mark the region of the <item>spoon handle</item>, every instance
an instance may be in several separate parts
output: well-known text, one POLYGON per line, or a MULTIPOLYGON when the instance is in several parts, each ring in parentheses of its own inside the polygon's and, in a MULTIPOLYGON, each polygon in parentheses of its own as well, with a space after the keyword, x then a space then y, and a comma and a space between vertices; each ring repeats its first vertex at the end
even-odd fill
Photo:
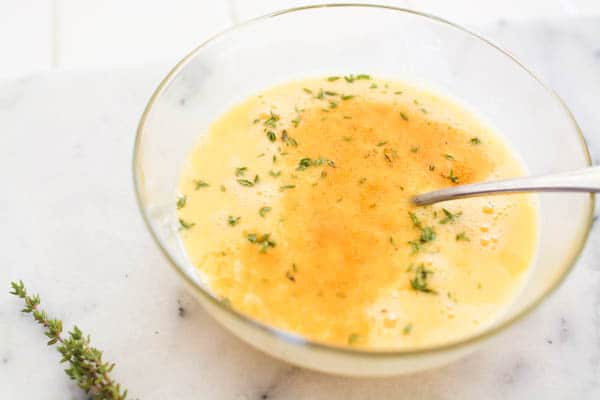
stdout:
POLYGON ((455 187, 423 193, 413 197, 413 202, 417 205, 426 205, 448 200, 492 194, 523 192, 600 192, 600 166, 594 166, 578 170, 560 173, 493 181, 473 184, 461 185, 455 187))

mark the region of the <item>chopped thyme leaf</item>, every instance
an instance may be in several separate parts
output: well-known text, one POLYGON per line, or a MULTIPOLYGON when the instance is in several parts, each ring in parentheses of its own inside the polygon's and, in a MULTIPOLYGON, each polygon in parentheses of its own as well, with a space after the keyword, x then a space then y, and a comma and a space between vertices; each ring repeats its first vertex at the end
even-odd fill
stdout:
POLYGON ((331 167, 335 169, 335 164, 333 160, 331 160, 321 157, 317 158, 319 159, 303 158, 299 161, 298 166, 295 170, 304 170, 309 167, 312 166, 320 166, 326 164, 331 167))
POLYGON ((343 140, 348 142, 352 140, 352 137, 350 136, 343 136, 342 138, 343 140))
POLYGON ((181 209, 181 208, 185 207, 186 203, 187 197, 186 195, 183 195, 179 197, 176 204, 177 209, 181 209))
POLYGON ((260 120, 261 119, 257 118, 253 120, 253 124, 256 124, 260 122, 260 120))
POLYGON ((298 271, 297 266, 294 262, 292 265, 292 271, 295 273, 299 272, 298 271))
POLYGON ((273 209, 272 208, 268 206, 265 206, 259 209, 259 215, 264 218, 268 212, 269 212, 273 209))
POLYGON ((410 151, 413 153, 415 153, 419 151, 419 146, 414 146, 412 147, 411 147, 410 151))
POLYGON ((295 185, 282 185, 284 186, 280 186, 279 189, 281 191, 289 189, 291 189, 295 188, 295 185))
POLYGON ((220 185, 220 188, 221 192, 226 192, 226 187, 224 185, 220 185))
POLYGON ((400 115, 403 120, 408 121, 408 117, 402 112, 400 112, 400 115))
POLYGON ((426 243, 435 240, 436 236, 435 231, 430 227, 424 227, 422 231, 419 239, 422 243, 426 243))
POLYGON ((389 241, 392 246, 392 247, 396 248, 396 245, 393 237, 390 236, 389 239, 389 241))
POLYGON ((383 152, 384 159, 390 164, 394 163, 393 162, 393 159, 397 158, 397 152, 393 149, 385 148, 383 152))
POLYGON ((374 89, 378 88, 378 85, 374 83, 372 83, 369 87, 370 89, 374 89))
POLYGON ((180 225, 180 229, 188 230, 189 229, 196 225, 194 224, 196 223, 191 223, 187 222, 180 218, 178 220, 180 225))
POLYGON ((378 145, 375 146, 379 147, 383 146, 388 143, 386 142, 388 141, 382 141, 376 144, 378 145))
POLYGON ((425 114, 429 113, 428 112, 425 108, 420 108, 420 111, 425 114))
POLYGON ((407 323, 404 327, 402 331, 404 335, 406 335, 410 334, 412 329, 412 325, 411 323, 407 323))
POLYGON ((314 98, 319 99, 323 99, 324 97, 324 91, 321 89, 319 89, 319 91, 316 97, 314 98))
POLYGON ((428 167, 429 171, 434 171, 435 169, 435 165, 431 164, 430 163, 428 167))
POLYGON ((275 132, 271 131, 269 131, 266 133, 268 138, 271 142, 275 142, 277 138, 275 132))
POLYGON ((473 145, 477 145, 481 144, 481 140, 477 137, 474 137, 470 139, 470 143, 473 145))
POLYGON ((454 183, 458 183, 459 182, 459 178, 455 175, 454 174, 453 169, 450 169, 449 173, 447 176, 443 175, 442 176, 447 179, 454 183))
POLYGON ((272 162, 275 163, 276 163, 277 159, 276 155, 273 155, 272 158, 272 162))
POLYGON ((257 155, 257 158, 261 158, 261 157, 265 156, 265 153, 261 153, 257 155))
POLYGON ((344 76, 345 81, 349 83, 353 83, 355 79, 355 77, 351 74, 352 75, 344 76))
POLYGON ((254 182, 251 181, 246 179, 237 179, 237 181, 240 185, 248 187, 250 187, 254 186, 254 182))
POLYGON ((195 190, 197 190, 201 188, 210 186, 207 182, 200 180, 194 180, 195 188, 195 190))
POLYGON ((287 144, 285 145, 290 145, 296 147, 298 144, 296 140, 290 136, 289 135, 286 130, 283 130, 281 136, 281 140, 287 144))
POLYGON ((257 238, 256 234, 252 233, 247 235, 247 240, 251 243, 255 243, 257 242, 257 238))
POLYGON ((337 108, 338 104, 336 102, 332 101, 330 101, 329 104, 331 109, 337 108))
POLYGON ((442 156, 448 160, 453 161, 455 160, 454 156, 453 156, 450 154, 445 154, 442 156))
POLYGON ((345 100, 349 100, 355 97, 354 95, 342 95, 340 98, 345 101, 345 100))
POLYGON ((338 94, 337 92, 329 91, 324 91, 324 94, 328 96, 337 96, 338 94))
POLYGON ((355 79, 358 80, 369 80, 371 79, 370 75, 364 74, 358 74, 355 79))
POLYGON ((419 252, 421 250, 422 246, 422 244, 418 241, 414 240, 408 242, 411 246, 411 254, 415 254, 419 252))
POLYGON ((240 167, 236 168, 235 172, 235 176, 239 177, 240 176, 244 176, 245 172, 249 169, 248 168, 244 166, 245 167, 240 167))
POLYGON ((367 179, 366 177, 361 177, 358 182, 361 185, 365 183, 367 179))
POLYGON ((307 88, 303 88, 303 91, 309 94, 312 94, 313 92, 313 91, 307 88))
POLYGON ((352 119, 352 117, 350 116, 343 116, 343 119, 352 119))
POLYGON ((270 116, 264 123, 264 125, 268 127, 275 128, 277 123, 278 120, 279 122, 280 116, 270 111, 270 116))
POLYGON ((442 224, 453 223, 462 215, 462 212, 454 213, 453 213, 448 210, 444 208, 442 208, 442 210, 445 216, 445 218, 439 221, 441 225, 442 224))
POLYGON ((327 78, 327 81, 332 82, 337 80, 341 78, 338 76, 331 76, 327 78))
POLYGON ((294 127, 298 127, 298 126, 300 122, 300 118, 299 117, 291 121, 294 127))
POLYGON ((419 105, 419 102, 415 99, 413 99, 413 103, 416 105, 419 105))
POLYGON ((470 241, 469 237, 467 236, 465 232, 461 232, 457 234, 455 238, 457 242, 458 241, 470 241))
POLYGON ((237 216, 239 217, 231 216, 232 215, 228 216, 228 223, 230 226, 234 226, 238 224, 239 222, 241 217, 237 216))
POLYGON ((400 91, 395 91, 394 94, 396 95, 400 95, 404 92, 400 91))
POLYGON ((413 290, 431 294, 437 294, 437 292, 428 286, 428 281, 429 275, 433 274, 433 271, 429 270, 425 268, 424 264, 420 264, 416 269, 414 278, 409 281, 413 290))
POLYGON ((279 177, 281 175, 281 171, 276 171, 270 170, 269 173, 270 176, 275 177, 279 177))
POLYGON ((254 178, 254 184, 257 184, 258 183, 260 179, 258 174, 256 174, 254 178))
POLYGON ((422 229, 422 225, 416 214, 412 212, 408 212, 410 218, 413 224, 413 226, 419 229, 422 229))
POLYGON ((348 344, 351 345, 355 344, 360 338, 360 334, 359 336, 357 333, 353 333, 348 336, 348 344))

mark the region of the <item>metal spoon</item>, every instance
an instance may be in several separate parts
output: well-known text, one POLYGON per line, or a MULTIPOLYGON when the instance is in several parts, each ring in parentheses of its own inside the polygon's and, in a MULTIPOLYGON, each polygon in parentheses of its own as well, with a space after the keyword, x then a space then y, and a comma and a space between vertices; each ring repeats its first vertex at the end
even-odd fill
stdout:
POLYGON ((493 181, 473 184, 461 185, 445 189, 428 192, 417 195, 413 197, 413 202, 417 205, 426 205, 448 200, 493 194, 523 192, 600 192, 600 166, 594 166, 574 171, 544 175, 493 181))

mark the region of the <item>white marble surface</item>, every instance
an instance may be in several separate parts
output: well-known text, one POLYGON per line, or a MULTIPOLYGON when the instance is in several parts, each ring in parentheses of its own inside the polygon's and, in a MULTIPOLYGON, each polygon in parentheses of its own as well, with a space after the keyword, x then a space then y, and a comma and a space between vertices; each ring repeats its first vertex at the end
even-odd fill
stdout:
MULTIPOLYGON (((383 399, 392 398, 429 399, 600 399, 600 235, 597 224, 578 265, 559 290, 530 317, 511 329, 491 346, 447 367, 403 377, 380 379, 355 379, 335 377, 292 367, 255 351, 218 326, 186 292, 146 232, 135 205, 130 168, 135 127, 144 104, 168 66, 162 64, 140 68, 103 69, 32 76, 0 84, 0 179, 5 189, 0 197, 0 328, 0 399, 85 399, 59 368, 56 350, 45 347, 41 329, 19 311, 20 303, 8 294, 8 281, 22 278, 32 290, 39 292, 47 311, 65 320, 67 327, 76 322, 104 352, 107 359, 116 361, 115 376, 129 388, 133 399, 383 399)), ((571 107, 589 141, 596 162, 600 161, 600 17, 536 23, 499 23, 480 30, 512 50, 556 88, 571 107)))

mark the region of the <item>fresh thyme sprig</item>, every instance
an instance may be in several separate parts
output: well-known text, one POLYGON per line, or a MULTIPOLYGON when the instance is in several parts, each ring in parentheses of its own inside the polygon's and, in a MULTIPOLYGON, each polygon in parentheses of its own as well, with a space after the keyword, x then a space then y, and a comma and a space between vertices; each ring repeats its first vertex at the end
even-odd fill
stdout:
POLYGON ((62 335, 63 331, 62 321, 57 319, 49 319, 45 311, 39 309, 40 301, 39 295, 28 296, 26 289, 22 281, 11 283, 11 294, 24 299, 25 307, 20 311, 32 314, 34 319, 46 329, 45 334, 50 340, 46 344, 51 345, 58 344, 57 349, 62 355, 61 363, 69 362, 69 366, 64 372, 82 389, 94 400, 126 400, 127 390, 121 391, 121 387, 109 375, 116 364, 102 361, 102 352, 95 348, 90 346, 90 336, 85 336, 76 325, 66 338, 62 335))

